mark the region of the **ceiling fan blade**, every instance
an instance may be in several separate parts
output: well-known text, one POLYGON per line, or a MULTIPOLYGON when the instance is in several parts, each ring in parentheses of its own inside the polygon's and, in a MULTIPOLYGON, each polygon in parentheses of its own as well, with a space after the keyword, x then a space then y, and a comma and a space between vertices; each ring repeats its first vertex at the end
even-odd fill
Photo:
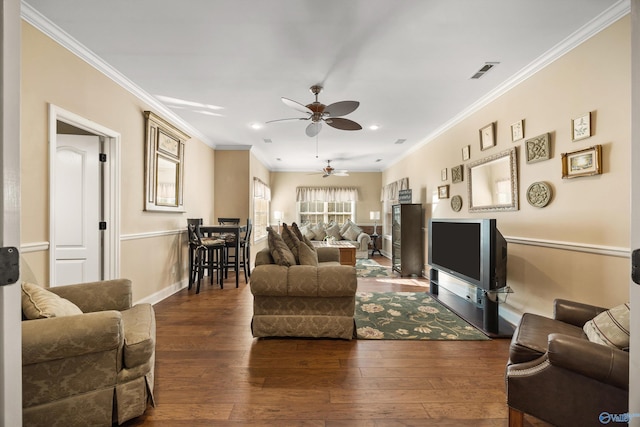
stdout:
POLYGON ((346 130, 360 130, 363 128, 359 124, 351 120, 342 118, 333 118, 325 120, 328 125, 337 129, 346 130))
POLYGON ((327 106, 324 111, 327 114, 332 117, 337 117, 346 115, 356 110, 359 105, 359 101, 341 101, 339 102, 333 103, 327 106))
POLYGON ((334 172, 333 175, 336 176, 348 176, 350 175, 346 172, 348 171, 337 171, 339 172, 334 172))
POLYGON ((267 121, 264 123, 269 123, 282 121, 295 120, 308 120, 311 118, 309 117, 307 118, 290 118, 278 119, 267 121))
POLYGON ((283 97, 282 98, 282 102, 289 107, 301 112, 306 113, 312 115, 313 111, 304 105, 290 99, 283 97))
POLYGON ((320 131, 322 126, 323 125, 319 122, 312 122, 307 126, 306 131, 307 136, 312 137, 316 136, 320 131))

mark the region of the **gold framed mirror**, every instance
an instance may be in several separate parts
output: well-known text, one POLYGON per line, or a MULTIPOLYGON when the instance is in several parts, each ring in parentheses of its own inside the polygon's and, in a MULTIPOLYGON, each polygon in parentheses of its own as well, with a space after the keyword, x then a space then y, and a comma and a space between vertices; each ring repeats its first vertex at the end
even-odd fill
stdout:
POLYGON ((469 212, 512 211, 519 209, 517 151, 515 147, 471 163, 467 167, 469 207, 469 212))
POLYGON ((149 111, 144 112, 146 122, 145 137, 145 211, 184 212, 183 200, 184 154, 185 141, 190 137, 161 118, 149 111))

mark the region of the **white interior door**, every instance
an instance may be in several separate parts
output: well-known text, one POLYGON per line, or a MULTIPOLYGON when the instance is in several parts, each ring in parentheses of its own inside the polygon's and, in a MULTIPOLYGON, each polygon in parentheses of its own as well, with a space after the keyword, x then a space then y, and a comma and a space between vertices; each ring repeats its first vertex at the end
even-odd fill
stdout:
POLYGON ((98 136, 75 135, 58 134, 56 147, 54 212, 55 220, 55 285, 60 285, 101 280, 101 256, 99 222, 100 218, 100 169, 99 154, 100 142, 98 136))

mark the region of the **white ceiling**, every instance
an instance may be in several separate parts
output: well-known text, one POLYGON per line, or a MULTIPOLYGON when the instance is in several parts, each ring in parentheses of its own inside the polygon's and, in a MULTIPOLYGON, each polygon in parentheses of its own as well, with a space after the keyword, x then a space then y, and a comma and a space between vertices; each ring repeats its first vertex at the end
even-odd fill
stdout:
POLYGON ((153 97, 161 96, 165 105, 191 128, 186 130, 218 148, 251 148, 272 171, 319 171, 329 158, 335 168, 356 171, 380 171, 508 87, 516 83, 626 12, 627 0, 220 0, 28 0, 22 14, 42 15, 153 97), (324 126, 317 139, 305 136, 306 121, 288 121, 264 124, 268 120, 304 116, 280 102, 282 96, 307 105, 314 99, 308 88, 316 83, 325 86, 318 99, 325 104, 345 100, 358 100, 361 107, 346 117, 363 125, 361 131, 343 131, 324 126), (487 62, 501 63, 477 81, 469 78, 487 62), (261 122, 262 128, 255 130, 250 125, 261 122), (381 126, 375 132, 368 127, 375 124, 381 126))

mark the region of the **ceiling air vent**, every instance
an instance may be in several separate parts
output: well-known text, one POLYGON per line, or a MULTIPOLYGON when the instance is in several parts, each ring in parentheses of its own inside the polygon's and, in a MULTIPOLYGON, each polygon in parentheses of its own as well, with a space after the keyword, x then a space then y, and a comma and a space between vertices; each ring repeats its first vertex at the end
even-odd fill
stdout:
POLYGON ((481 77, 497 65, 500 63, 498 62, 485 62, 485 64, 470 78, 473 79, 478 79, 481 77))
POLYGON ((397 139, 394 144, 403 144, 406 140, 407 139, 397 139))
POLYGON ((263 139, 264 143, 268 143, 266 144, 272 143, 272 140, 268 138, 264 138, 266 139, 263 139))

